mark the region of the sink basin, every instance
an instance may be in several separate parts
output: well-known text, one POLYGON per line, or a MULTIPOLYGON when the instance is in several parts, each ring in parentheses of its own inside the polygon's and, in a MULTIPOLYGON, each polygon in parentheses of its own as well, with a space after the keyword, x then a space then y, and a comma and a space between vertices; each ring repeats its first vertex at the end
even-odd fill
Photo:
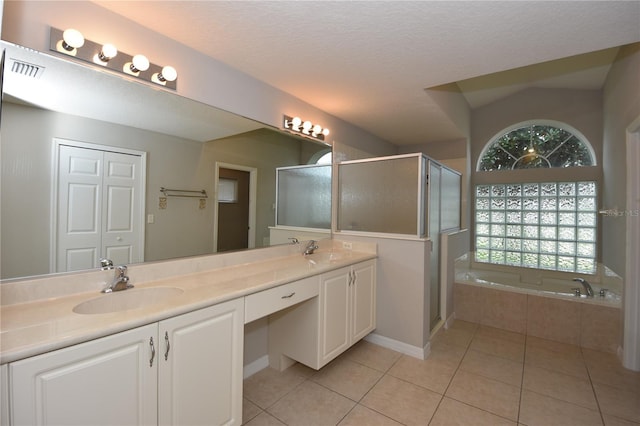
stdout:
POLYGON ((183 293, 183 289, 172 287, 151 287, 153 288, 122 290, 123 291, 106 294, 86 301, 79 304, 74 307, 73 312, 80 314, 100 314, 117 312, 145 307, 159 303, 183 293))
POLYGON ((308 261, 312 263, 331 263, 339 261, 345 258, 347 254, 340 252, 318 252, 313 254, 304 256, 308 261))

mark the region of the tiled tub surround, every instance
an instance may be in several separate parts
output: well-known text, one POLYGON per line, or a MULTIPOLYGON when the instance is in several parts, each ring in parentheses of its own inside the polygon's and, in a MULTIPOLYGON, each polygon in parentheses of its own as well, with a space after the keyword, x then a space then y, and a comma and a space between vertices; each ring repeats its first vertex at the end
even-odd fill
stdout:
POLYGON ((621 300, 620 295, 622 284, 620 277, 603 268, 600 275, 585 277, 593 287, 595 294, 594 298, 576 297, 570 289, 580 287, 580 283, 571 281, 570 277, 558 278, 563 274, 537 275, 541 272, 536 270, 533 282, 527 282, 530 277, 508 272, 473 269, 469 269, 467 261, 463 259, 456 262, 456 278, 454 286, 454 309, 456 319, 472 322, 528 335, 606 352, 617 353, 621 341, 622 325, 621 300), (600 288, 608 289, 606 297, 599 297, 600 288))
POLYGON ((311 276, 376 257, 376 246, 371 244, 353 243, 352 250, 344 250, 341 242, 322 240, 316 254, 304 257, 301 253, 305 245, 287 245, 247 251, 188 258, 179 260, 133 265, 129 267, 128 274, 136 290, 151 287, 177 287, 183 290, 182 294, 163 302, 137 309, 98 315, 81 315, 73 312, 73 307, 82 302, 100 296, 106 282, 113 277, 114 271, 96 271, 55 275, 49 277, 3 282, 0 286, 2 306, 0 310, 0 364, 10 362, 151 323, 311 276))

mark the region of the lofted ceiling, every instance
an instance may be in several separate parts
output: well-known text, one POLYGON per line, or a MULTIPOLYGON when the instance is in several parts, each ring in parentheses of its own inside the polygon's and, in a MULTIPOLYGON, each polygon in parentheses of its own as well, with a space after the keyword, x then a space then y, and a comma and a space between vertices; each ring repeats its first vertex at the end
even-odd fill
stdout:
POLYGON ((528 87, 601 89, 619 46, 640 41, 640 1, 187 1, 125 1, 94 0, 97 4, 231 66, 394 144, 407 145, 459 139, 465 134, 429 94, 431 88, 449 87, 455 83, 471 108, 476 108, 528 87))

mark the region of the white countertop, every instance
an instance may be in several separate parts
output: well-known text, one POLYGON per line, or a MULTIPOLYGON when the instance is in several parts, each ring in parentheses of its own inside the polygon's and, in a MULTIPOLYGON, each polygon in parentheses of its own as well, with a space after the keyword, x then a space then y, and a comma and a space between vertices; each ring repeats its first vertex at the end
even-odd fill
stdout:
POLYGON ((204 271, 145 282, 139 284, 132 278, 135 288, 124 291, 129 292, 151 287, 176 287, 182 289, 182 293, 165 301, 141 308, 105 314, 80 314, 73 312, 73 308, 80 303, 98 297, 108 297, 113 294, 102 294, 96 290, 0 306, 0 364, 14 361, 148 324, 277 286, 363 261, 376 258, 375 252, 343 250, 319 251, 315 255, 303 256, 299 253, 230 266, 223 266, 204 271))

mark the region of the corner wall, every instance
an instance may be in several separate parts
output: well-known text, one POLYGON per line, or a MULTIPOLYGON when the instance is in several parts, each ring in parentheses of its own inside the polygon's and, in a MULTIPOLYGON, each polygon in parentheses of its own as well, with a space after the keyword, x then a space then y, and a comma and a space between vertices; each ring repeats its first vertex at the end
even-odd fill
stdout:
MULTIPOLYGON (((623 46, 609 72, 604 88, 604 107, 603 158, 604 182, 601 207, 605 209, 614 209, 622 213, 626 208, 626 191, 627 187, 626 178, 626 130, 631 123, 640 116, 640 43, 623 46)), ((621 276, 625 274, 625 241, 627 236, 626 219, 624 215, 601 216, 603 231, 603 254, 602 259, 605 264, 621 276)))

